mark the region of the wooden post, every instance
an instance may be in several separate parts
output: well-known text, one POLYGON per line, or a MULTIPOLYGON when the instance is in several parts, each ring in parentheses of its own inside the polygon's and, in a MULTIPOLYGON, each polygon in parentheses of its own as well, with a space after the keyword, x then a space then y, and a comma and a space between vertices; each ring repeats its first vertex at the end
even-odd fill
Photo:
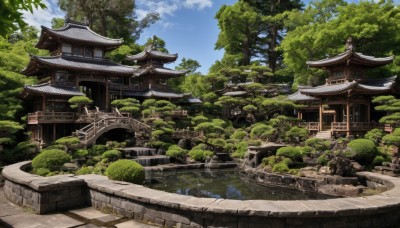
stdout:
POLYGON ((322 131, 323 129, 323 125, 322 127, 323 123, 323 109, 322 102, 320 102, 319 111, 319 131, 322 131))
POLYGON ((346 110, 347 114, 346 116, 347 132, 347 137, 351 136, 350 135, 350 129, 351 131, 350 126, 350 102, 348 97, 347 99, 346 106, 346 110))
POLYGON ((367 122, 370 123, 371 121, 370 117, 371 113, 370 107, 371 109, 369 102, 367 105, 367 122))
POLYGON ((44 112, 46 108, 46 97, 47 96, 43 95, 42 106, 42 111, 44 112))
POLYGON ((109 90, 109 85, 110 81, 108 80, 106 80, 106 105, 105 107, 107 112, 109 112, 110 97, 109 90))
POLYGON ((53 141, 57 140, 56 139, 56 124, 53 124, 53 141))

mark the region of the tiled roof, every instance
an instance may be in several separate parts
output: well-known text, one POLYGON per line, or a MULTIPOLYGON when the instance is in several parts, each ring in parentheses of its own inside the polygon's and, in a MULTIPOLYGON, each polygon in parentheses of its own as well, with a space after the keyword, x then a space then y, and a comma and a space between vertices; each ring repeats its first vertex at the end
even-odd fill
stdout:
POLYGON ((47 94, 63 96, 84 96, 85 94, 81 92, 75 87, 67 87, 50 85, 49 83, 44 83, 46 84, 32 85, 28 85, 24 86, 24 90, 23 93, 27 94, 31 93, 42 94, 47 94))
POLYGON ((86 71, 93 71, 111 73, 121 74, 132 75, 136 69, 126 66, 117 64, 109 61, 90 59, 74 57, 60 56, 43 57, 37 56, 31 56, 31 60, 29 64, 26 69, 21 72, 27 74, 31 74, 36 72, 30 72, 36 68, 35 63, 36 62, 49 66, 54 67, 65 69, 79 70, 86 71))
POLYGON ((350 82, 339 84, 329 84, 311 88, 307 89, 302 89, 299 91, 303 94, 308 95, 321 95, 319 94, 330 95, 339 94, 345 92, 350 89, 356 86, 357 84, 357 82, 353 81, 354 82, 350 82))
POLYGON ((310 96, 302 94, 300 91, 296 91, 296 92, 290 95, 288 95, 288 99, 294 101, 314 101, 318 100, 317 98, 310 96))
POLYGON ((185 75, 186 73, 186 71, 174 70, 168 68, 158 67, 151 65, 150 66, 144 67, 142 67, 136 70, 133 74, 133 76, 138 77, 148 74, 169 75, 179 77, 185 75))
POLYGON ((46 44, 48 40, 48 36, 53 36, 68 40, 87 44, 105 46, 113 47, 120 46, 124 40, 120 39, 114 39, 102 36, 93 31, 86 25, 82 23, 71 21, 67 21, 63 27, 59 29, 54 29, 48 28, 44 26, 41 26, 42 30, 41 35, 36 47, 41 48, 45 48, 46 44))
POLYGON ((165 98, 183 98, 184 96, 183 94, 179 94, 171 92, 162 92, 150 89, 151 90, 144 91, 124 92, 124 95, 138 97, 144 97, 148 98, 152 97, 165 98))
POLYGON ((145 50, 135 55, 131 55, 126 57, 127 60, 132 61, 140 61, 148 59, 160 60, 164 60, 166 62, 171 62, 175 61, 178 57, 178 54, 173 54, 165 53, 158 51, 145 49, 145 50))
POLYGON ((307 61, 306 64, 312 67, 321 67, 337 65, 337 64, 344 63, 348 60, 351 59, 351 63, 369 66, 380 66, 385 65, 390 63, 394 60, 393 56, 381 58, 379 58, 372 56, 368 56, 361 53, 354 52, 353 50, 347 50, 347 51, 338 55, 333 57, 315 61, 307 61))

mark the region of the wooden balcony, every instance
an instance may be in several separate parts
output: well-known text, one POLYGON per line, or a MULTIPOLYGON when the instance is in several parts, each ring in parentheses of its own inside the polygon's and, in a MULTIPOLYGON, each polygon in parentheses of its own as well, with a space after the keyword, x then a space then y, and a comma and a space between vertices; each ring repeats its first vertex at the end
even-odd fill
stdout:
MULTIPOLYGON (((368 131, 374 128, 379 128, 383 126, 373 122, 350 122, 350 131, 354 131, 352 132, 358 131, 362 132, 363 131, 368 131)), ((347 123, 345 122, 332 122, 331 127, 332 127, 332 131, 337 132, 347 132, 347 123)))
POLYGON ((73 123, 76 117, 75 113, 71 112, 47 112, 37 111, 39 112, 32 113, 28 113, 28 124, 35 124, 54 123, 73 123))
POLYGON ((177 139, 181 139, 186 138, 184 139, 200 137, 204 136, 202 132, 190 131, 192 130, 185 129, 181 129, 183 130, 178 130, 174 131, 173 136, 173 138, 177 139))
POLYGON ((319 131, 319 123, 317 122, 301 122, 299 125, 302 127, 306 128, 310 131, 319 131))

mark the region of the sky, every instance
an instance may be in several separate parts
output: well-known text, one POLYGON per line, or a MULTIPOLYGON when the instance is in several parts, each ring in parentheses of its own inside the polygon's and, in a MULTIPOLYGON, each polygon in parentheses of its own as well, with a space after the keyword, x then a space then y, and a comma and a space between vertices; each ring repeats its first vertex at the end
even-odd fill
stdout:
MULTIPOLYGON (((136 0, 136 14, 139 19, 143 18, 148 12, 156 12, 160 14, 160 20, 145 30, 138 41, 139 44, 144 44, 146 40, 154 35, 158 36, 166 42, 166 47, 170 53, 178 53, 179 57, 176 62, 168 65, 167 67, 173 68, 180 63, 182 58, 190 58, 198 61, 201 67, 197 70, 206 75, 209 68, 216 60, 220 60, 223 55, 223 50, 215 50, 215 42, 217 41, 219 30, 216 19, 214 18, 216 13, 223 4, 230 5, 234 4, 237 0, 136 0)), ((25 21, 29 24, 40 28, 41 25, 51 28, 51 20, 55 17, 64 18, 64 14, 57 5, 57 0, 43 0, 47 6, 47 9, 34 10, 34 13, 24 12, 25 21)), ((309 0, 302 1, 307 4, 309 0)), ((358 0, 347 0, 353 2, 358 0)), ((394 0, 398 3, 400 0, 394 0)))

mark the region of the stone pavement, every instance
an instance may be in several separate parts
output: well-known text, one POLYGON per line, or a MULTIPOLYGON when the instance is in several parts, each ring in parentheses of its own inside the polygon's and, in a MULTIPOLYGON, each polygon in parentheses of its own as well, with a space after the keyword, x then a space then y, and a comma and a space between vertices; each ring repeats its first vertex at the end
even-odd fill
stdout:
POLYGON ((90 207, 80 209, 76 209, 60 213, 41 215, 34 214, 33 212, 14 204, 7 200, 2 187, 0 187, 0 227, 29 228, 67 228, 71 227, 82 228, 110 227, 117 228, 154 228, 154 226, 137 222, 129 219, 118 216, 103 213, 90 207))

